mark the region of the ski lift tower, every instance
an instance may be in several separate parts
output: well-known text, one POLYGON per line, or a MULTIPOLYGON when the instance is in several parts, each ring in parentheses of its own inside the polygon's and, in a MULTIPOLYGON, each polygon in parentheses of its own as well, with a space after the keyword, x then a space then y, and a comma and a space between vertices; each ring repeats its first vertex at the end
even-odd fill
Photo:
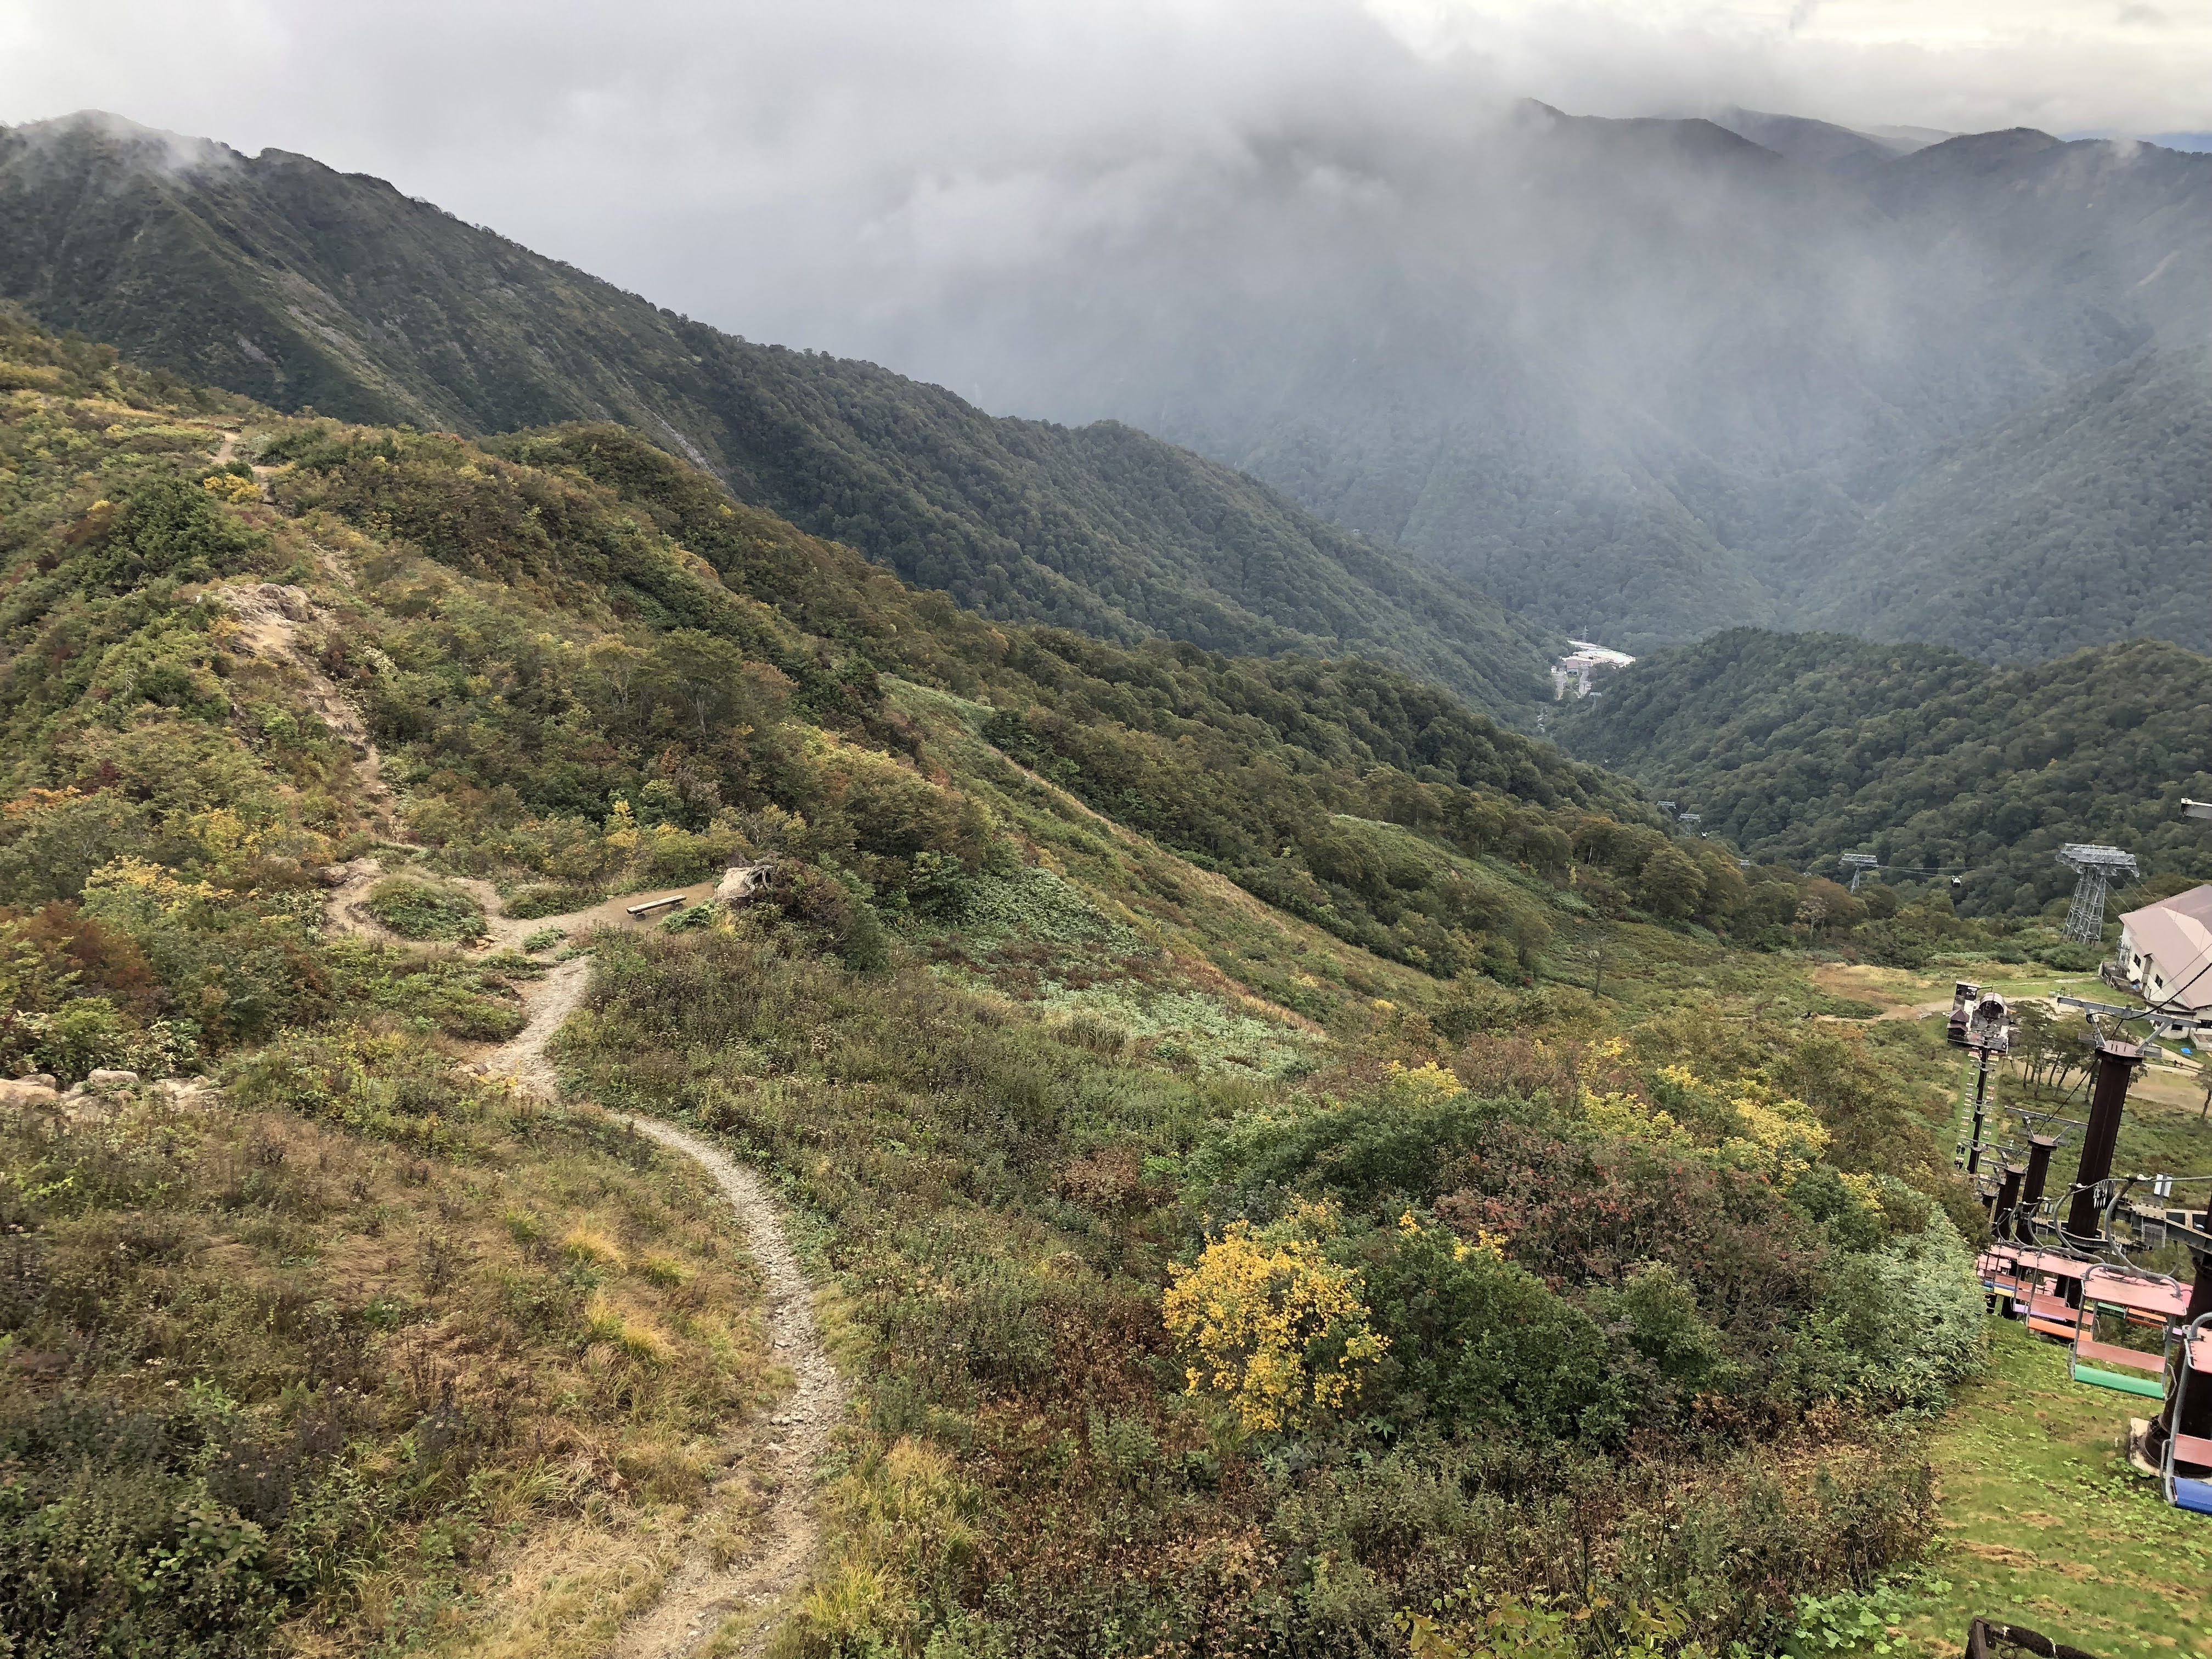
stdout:
POLYGON ((2058 861, 2078 872, 2077 884, 2063 932, 2064 938, 2094 945, 2101 942, 2105 908, 2109 884, 2116 874, 2136 879, 2141 874, 2134 855, 2106 844, 2063 844, 2057 854, 2058 861))
POLYGON ((1841 855, 1839 863, 1851 872, 1848 890, 1856 893, 1863 878, 1878 870, 1879 860, 1876 854, 1860 853, 1850 853, 1841 855))

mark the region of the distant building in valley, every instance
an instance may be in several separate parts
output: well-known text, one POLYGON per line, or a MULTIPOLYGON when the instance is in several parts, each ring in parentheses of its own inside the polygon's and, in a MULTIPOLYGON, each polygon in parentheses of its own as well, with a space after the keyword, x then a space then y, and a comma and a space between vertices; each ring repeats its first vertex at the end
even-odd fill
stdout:
POLYGON ((1585 641, 1571 640, 1574 651, 1554 663, 1552 671, 1555 702, 1592 696, 1595 684, 1601 677, 1632 664, 1634 657, 1585 641))
MULTIPOLYGON (((2113 966, 2153 1007, 2187 1018, 2212 1018, 2212 884, 2206 884, 2123 914, 2119 949, 2113 966)), ((2185 1028, 2160 1027, 2164 1035, 2180 1036, 2185 1028)))

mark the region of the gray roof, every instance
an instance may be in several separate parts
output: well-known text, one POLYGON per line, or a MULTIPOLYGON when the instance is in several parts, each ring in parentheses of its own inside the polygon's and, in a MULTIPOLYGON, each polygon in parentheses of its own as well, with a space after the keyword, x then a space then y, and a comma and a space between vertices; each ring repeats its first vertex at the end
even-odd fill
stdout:
MULTIPOLYGON (((2121 920, 2132 950, 2150 958, 2168 983, 2162 995, 2197 1012, 2212 1007, 2212 884, 2206 884, 2122 915, 2121 920)), ((2150 996, 2146 969, 2145 995, 2150 996)))

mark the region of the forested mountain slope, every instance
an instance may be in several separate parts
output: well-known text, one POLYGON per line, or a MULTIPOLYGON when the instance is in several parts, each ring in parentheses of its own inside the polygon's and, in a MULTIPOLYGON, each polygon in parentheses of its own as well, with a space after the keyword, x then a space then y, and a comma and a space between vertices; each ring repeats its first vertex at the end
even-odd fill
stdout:
POLYGON ((2212 352, 2202 347, 2144 350, 2106 373, 2068 386, 2045 400, 1942 453, 1863 521, 1852 556, 1837 561, 1808 583, 1803 621, 1884 639, 1937 639, 1982 657, 2033 662, 2089 642, 2147 635, 2212 648, 2201 596, 2212 551, 2212 352))
POLYGON ((1398 664, 1494 708, 1534 698, 1552 635, 1514 618, 1462 580, 1346 533, 1225 467, 1113 422, 1072 428, 991 417, 954 395, 863 363, 751 343, 679 317, 369 179, 276 150, 255 158, 93 115, 0 132, 0 290, 52 326, 117 343, 134 356, 289 409, 476 434, 572 420, 621 420, 719 474, 738 495, 992 616, 1060 625, 1127 643, 1156 634, 1230 652, 1356 653, 1398 664))
POLYGON ((615 424, 465 439, 282 416, 0 320, 0 1626, 25 1656, 391 1654, 576 1659, 740 1641, 764 1619, 792 1654, 1096 1652, 1103 1627, 1193 1655, 1237 1643, 1346 1656, 1389 1650, 1415 1608, 1468 1643, 1484 1610, 1444 1600, 1471 1582, 1596 1628, 1590 1659, 1662 1628, 1767 1650, 1823 1595, 1915 1558, 1933 1530, 1930 1474, 1890 1416, 1939 1407, 1981 1349, 1981 1297, 1954 1214, 1972 1222, 1885 1035, 1766 1018, 1786 971, 1714 940, 1744 886, 1733 859, 1648 822, 1632 791, 1388 669, 1103 641, 983 618, 763 512, 615 424), (1612 980, 1662 993, 1631 1030, 1613 1004, 1532 973, 1610 889, 1669 918, 1610 923, 1612 980), (752 1169, 815 1284, 672 1145, 752 1169), (793 1395, 791 1322, 811 1290, 834 1353, 793 1395), (751 896, 629 916, 641 896, 699 898, 737 866, 751 896), (805 1592, 756 1606, 743 1565, 772 1558, 805 1592))
POLYGON ((2180 799, 2212 797, 2212 659, 2148 640, 2090 648, 2028 667, 1996 668, 1943 647, 1875 644, 1838 635, 1786 635, 1738 629, 1641 660, 1553 724, 1568 751, 1629 773, 1753 856, 1829 870, 1840 853, 1867 850, 1897 866, 1965 867, 1958 908, 1973 915, 2030 914, 2070 889, 2074 878, 2053 857, 2063 842, 2107 842, 2135 852, 2147 872, 2175 872, 2212 880, 2212 836, 2180 815, 2180 799))

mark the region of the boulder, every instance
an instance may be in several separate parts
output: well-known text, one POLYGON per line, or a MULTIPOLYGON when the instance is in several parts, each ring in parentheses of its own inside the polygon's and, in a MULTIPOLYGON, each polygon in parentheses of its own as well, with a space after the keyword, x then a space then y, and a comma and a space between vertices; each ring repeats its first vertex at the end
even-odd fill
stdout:
POLYGON ((140 1080, 138 1073, 131 1070, 100 1068, 93 1070, 86 1078, 84 1087, 91 1092, 102 1093, 137 1087, 140 1080))
POLYGON ((770 862, 748 866, 733 866, 726 870, 718 884, 714 896, 714 902, 732 908, 746 901, 765 885, 775 867, 770 862))
POLYGON ((55 1109, 61 1097, 50 1078, 42 1081, 23 1079, 0 1081, 0 1107, 55 1109))

